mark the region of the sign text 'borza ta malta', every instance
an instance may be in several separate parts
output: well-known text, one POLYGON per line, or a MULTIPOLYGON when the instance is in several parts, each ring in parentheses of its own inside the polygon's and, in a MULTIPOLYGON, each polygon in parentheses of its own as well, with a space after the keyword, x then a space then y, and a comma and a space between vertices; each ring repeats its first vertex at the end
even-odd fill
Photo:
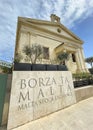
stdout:
POLYGON ((71 73, 68 71, 63 72, 53 71, 14 71, 13 74, 12 86, 11 93, 10 104, 9 111, 8 124, 8 128, 9 130, 13 128, 17 127, 31 121, 47 115, 54 112, 59 110, 76 102, 75 97, 72 79, 71 73))

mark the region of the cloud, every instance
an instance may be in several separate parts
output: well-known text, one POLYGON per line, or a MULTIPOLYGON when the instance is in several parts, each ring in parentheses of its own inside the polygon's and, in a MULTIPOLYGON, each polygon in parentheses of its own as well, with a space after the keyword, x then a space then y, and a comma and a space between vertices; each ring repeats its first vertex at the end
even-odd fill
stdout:
POLYGON ((33 18, 46 20, 50 20, 50 15, 51 13, 55 13, 57 15, 61 18, 61 23, 62 23, 70 29, 76 26, 76 24, 81 22, 90 16, 93 15, 93 0, 17 0, 0 0, 0 57, 1 61, 3 59, 8 61, 12 61, 11 60, 13 56, 15 43, 16 30, 17 22, 17 18, 18 16, 27 17, 33 18))
POLYGON ((61 22, 67 26, 67 27, 72 28, 74 26, 75 26, 76 23, 81 22, 92 14, 93 14, 93 0, 88 1, 90 0, 63 0, 61 3, 61 0, 57 0, 57 2, 55 4, 55 9, 54 13, 55 13, 61 17, 61 22))

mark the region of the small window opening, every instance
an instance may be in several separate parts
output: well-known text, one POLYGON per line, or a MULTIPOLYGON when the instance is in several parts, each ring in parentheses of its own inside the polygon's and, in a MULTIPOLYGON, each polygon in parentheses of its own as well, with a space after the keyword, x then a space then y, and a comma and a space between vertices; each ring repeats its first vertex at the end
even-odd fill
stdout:
POLYGON ((43 58, 45 59, 49 59, 49 48, 45 47, 43 47, 43 58))
POLYGON ((75 62, 76 62, 76 59, 75 54, 72 54, 72 61, 75 62))

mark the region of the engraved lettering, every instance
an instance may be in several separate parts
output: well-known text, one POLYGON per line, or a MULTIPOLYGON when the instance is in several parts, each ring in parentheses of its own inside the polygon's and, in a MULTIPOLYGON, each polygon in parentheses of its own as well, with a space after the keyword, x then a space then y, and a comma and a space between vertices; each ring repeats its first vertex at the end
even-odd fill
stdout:
POLYGON ((41 86, 45 86, 43 79, 44 78, 39 78, 39 84, 40 88, 41 86))
POLYGON ((18 102, 25 101, 27 98, 27 100, 31 100, 30 97, 29 91, 27 91, 27 92, 24 96, 22 92, 20 92, 19 98, 18 102))
POLYGON ((25 79, 21 79, 21 89, 27 88, 26 87, 26 80, 25 79))
POLYGON ((37 80, 33 78, 29 80, 28 83, 29 87, 32 88, 36 87, 37 83, 37 80))
POLYGON ((38 95, 38 99, 39 98, 41 97, 39 96, 44 97, 44 94, 41 88, 38 95))

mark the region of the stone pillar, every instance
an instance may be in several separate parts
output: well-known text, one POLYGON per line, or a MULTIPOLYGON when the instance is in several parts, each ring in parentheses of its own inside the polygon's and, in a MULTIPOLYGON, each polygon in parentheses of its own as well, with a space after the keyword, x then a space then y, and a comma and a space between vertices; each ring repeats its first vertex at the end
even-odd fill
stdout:
POLYGON ((86 66, 85 61, 84 53, 82 47, 80 50, 80 54, 82 58, 82 63, 84 70, 84 72, 89 72, 86 66))
MULTIPOLYGON (((30 32, 26 32, 25 34, 26 36, 26 40, 24 46, 27 46, 25 45, 30 46, 30 32)), ((22 62, 30 63, 29 62, 28 56, 26 56, 22 51, 21 53, 24 58, 23 57, 22 62)))
POLYGON ((88 72, 88 70, 86 68, 85 64, 84 57, 82 53, 82 48, 79 48, 77 51, 77 56, 78 54, 77 59, 77 64, 79 64, 79 66, 78 66, 81 72, 88 72))
POLYGON ((30 32, 28 32, 27 35, 27 40, 29 47, 30 45, 30 32))
POLYGON ((81 69, 82 73, 84 70, 84 64, 83 60, 84 60, 81 54, 81 50, 79 48, 78 51, 80 62, 82 71, 81 69))
POLYGON ((79 51, 77 50, 75 54, 76 56, 76 60, 77 68, 77 72, 81 71, 79 72, 81 72, 82 68, 79 55, 79 51))

